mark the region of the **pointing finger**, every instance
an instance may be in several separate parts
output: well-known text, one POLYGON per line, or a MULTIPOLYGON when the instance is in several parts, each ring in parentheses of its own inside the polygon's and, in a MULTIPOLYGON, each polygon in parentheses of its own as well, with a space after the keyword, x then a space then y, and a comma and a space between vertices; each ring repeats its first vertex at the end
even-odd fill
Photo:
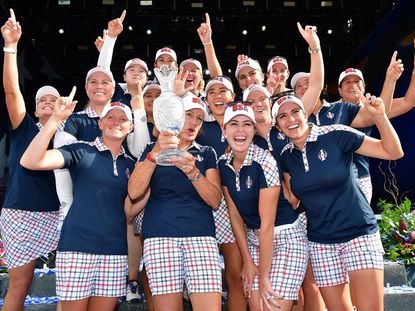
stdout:
POLYGON ((73 87, 69 95, 69 101, 72 102, 76 92, 76 88, 77 90, 76 86, 73 86, 73 87))
POLYGON ((121 23, 122 23, 126 15, 126 10, 123 10, 122 15, 121 13, 120 19, 121 23))
POLYGON ((205 17, 207 25, 208 24, 210 24, 210 18, 208 13, 205 13, 205 17))
POLYGON ((355 85, 353 85, 353 87, 356 93, 361 100, 364 101, 365 97, 358 87, 355 85))
POLYGON ((10 17, 15 23, 16 21, 16 19, 14 11, 12 8, 9 9, 10 13, 10 17))
POLYGON ((396 61, 397 53, 397 51, 394 51, 393 55, 392 53, 391 63, 396 61))
POLYGON ((299 23, 301 22, 297 22, 297 27, 300 33, 302 34, 304 31, 304 30, 301 24, 299 23))

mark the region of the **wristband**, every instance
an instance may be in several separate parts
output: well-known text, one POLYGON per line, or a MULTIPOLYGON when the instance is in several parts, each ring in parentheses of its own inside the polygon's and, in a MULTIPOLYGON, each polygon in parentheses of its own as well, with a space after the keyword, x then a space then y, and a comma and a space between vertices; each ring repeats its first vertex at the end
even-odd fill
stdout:
POLYGON ((146 159, 154 163, 156 163, 155 159, 154 158, 151 154, 151 152, 148 152, 146 156, 146 159))
POLYGON ((316 54, 321 51, 320 47, 317 47, 313 49, 310 47, 309 46, 308 51, 310 54, 316 54))
POLYGON ((7 53, 16 54, 16 50, 15 48, 7 47, 3 47, 3 52, 7 53))
POLYGON ((210 41, 206 43, 201 43, 205 46, 208 45, 212 45, 212 41, 210 41))
POLYGON ((189 178, 190 182, 193 183, 199 180, 201 176, 201 174, 199 170, 192 178, 189 178))

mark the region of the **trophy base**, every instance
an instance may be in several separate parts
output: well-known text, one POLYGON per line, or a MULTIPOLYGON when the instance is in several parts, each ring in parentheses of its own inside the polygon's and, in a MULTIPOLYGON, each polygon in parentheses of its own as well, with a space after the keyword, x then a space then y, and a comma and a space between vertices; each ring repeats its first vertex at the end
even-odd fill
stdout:
POLYGON ((159 153, 156 158, 156 162, 158 165, 167 166, 171 166, 175 165, 170 161, 173 159, 180 158, 185 156, 187 152, 183 150, 177 149, 170 149, 159 153))

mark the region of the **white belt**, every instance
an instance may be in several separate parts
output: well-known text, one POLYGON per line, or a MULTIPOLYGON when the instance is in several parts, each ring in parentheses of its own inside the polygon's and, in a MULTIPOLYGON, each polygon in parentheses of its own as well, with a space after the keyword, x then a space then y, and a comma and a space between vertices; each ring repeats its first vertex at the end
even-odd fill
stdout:
MULTIPOLYGON (((297 218, 293 223, 289 224, 282 225, 276 226, 274 228, 274 235, 281 233, 282 231, 299 225, 299 218, 297 218)), ((257 236, 259 236, 260 232, 260 229, 251 229, 253 233, 257 236)))

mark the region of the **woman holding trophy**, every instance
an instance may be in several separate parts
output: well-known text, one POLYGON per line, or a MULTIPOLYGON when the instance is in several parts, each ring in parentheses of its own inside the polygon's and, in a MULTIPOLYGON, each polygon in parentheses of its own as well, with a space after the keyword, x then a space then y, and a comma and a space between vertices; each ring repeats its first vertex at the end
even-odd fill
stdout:
MULTIPOLYGON (((155 123, 160 132, 157 142, 146 147, 129 180, 129 194, 132 199, 148 200, 145 209, 142 228, 144 240, 144 259, 155 309, 183 310, 182 292, 185 283, 194 310, 220 310, 222 285, 219 254, 215 234, 215 228, 212 211, 219 206, 221 195, 219 174, 216 168, 216 154, 213 148, 199 145, 195 140, 203 124, 203 120, 207 118, 206 104, 194 95, 188 95, 182 100, 175 96, 173 89, 176 68, 165 67, 155 72, 162 88, 162 93, 154 102, 154 113, 155 123)), ((138 213, 138 209, 130 212, 138 213)))

